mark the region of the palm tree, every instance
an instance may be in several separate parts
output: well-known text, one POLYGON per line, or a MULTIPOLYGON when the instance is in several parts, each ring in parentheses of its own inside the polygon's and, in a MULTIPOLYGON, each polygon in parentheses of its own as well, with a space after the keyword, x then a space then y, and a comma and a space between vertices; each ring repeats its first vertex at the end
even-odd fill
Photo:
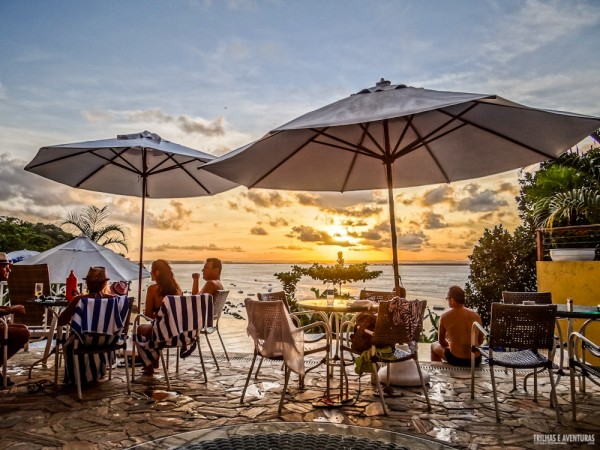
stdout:
POLYGON ((65 225, 103 246, 120 246, 127 250, 126 237, 125 228, 117 224, 109 224, 102 227, 102 223, 109 217, 108 205, 98 208, 92 205, 77 212, 69 212, 64 222, 61 223, 61 227, 65 225))
POLYGON ((598 223, 600 219, 600 148, 594 148, 584 154, 577 152, 572 152, 565 154, 558 159, 549 164, 547 173, 552 174, 549 178, 558 185, 551 192, 541 196, 533 205, 533 214, 536 225, 551 228, 556 225, 560 226, 583 225, 598 223))

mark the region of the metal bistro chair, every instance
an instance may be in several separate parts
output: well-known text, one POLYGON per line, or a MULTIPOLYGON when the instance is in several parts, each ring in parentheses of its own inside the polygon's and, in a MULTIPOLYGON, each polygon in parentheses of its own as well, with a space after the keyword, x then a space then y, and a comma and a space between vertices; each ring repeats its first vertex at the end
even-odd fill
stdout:
MULTIPOLYGON (((556 305, 518 305, 498 303, 493 303, 491 309, 490 332, 486 331, 479 323, 473 322, 471 364, 471 398, 474 398, 475 356, 479 352, 488 358, 497 421, 500 421, 494 366, 517 369, 537 369, 542 368, 548 370, 551 386, 551 403, 555 408, 557 420, 560 424, 560 413, 556 396, 555 384, 552 362, 555 350, 554 329, 557 309, 556 305), (479 346, 475 339, 478 330, 489 337, 489 350, 479 346), (540 354, 539 350, 547 351, 547 356, 540 354), (493 351, 500 347, 506 351, 493 351)), ((538 371, 534 370, 534 401, 537 401, 537 381, 538 371)))
MULTIPOLYGON (((136 317, 135 324, 134 342, 132 359, 135 360, 135 352, 139 353, 145 365, 150 365, 155 359, 160 358, 163 368, 168 389, 171 390, 168 368, 163 352, 164 349, 175 348, 179 349, 182 357, 190 356, 197 347, 205 384, 208 380, 199 339, 200 333, 203 328, 213 326, 213 297, 209 294, 200 294, 196 295, 179 296, 169 295, 165 297, 155 320, 141 314, 136 317), (137 328, 142 318, 152 322, 152 336, 149 340, 144 336, 137 334, 137 328)), ((134 381, 135 365, 132 367, 132 381, 134 381)))
POLYGON ((220 370, 218 363, 208 336, 213 333, 216 332, 219 338, 227 360, 230 360, 223 340, 219 330, 219 320, 223 312, 229 292, 228 290, 218 290, 216 295, 214 296, 213 313, 213 325, 205 327, 201 330, 201 334, 205 335, 207 342, 217 370, 220 370))
MULTIPOLYGON (((502 291, 503 304, 522 304, 525 302, 535 302, 536 305, 545 305, 552 304, 552 293, 548 291, 540 292, 530 292, 502 291)), ((556 346, 559 351, 559 355, 560 367, 554 367, 560 370, 558 372, 557 384, 563 374, 562 370, 564 359, 564 350, 566 343, 563 339, 561 327, 560 328, 557 318, 556 327, 556 334, 555 338, 556 342, 556 346)), ((525 376, 523 385, 526 392, 527 390, 527 380, 534 373, 530 373, 525 376)), ((516 373, 513 369, 513 390, 516 390, 516 373)), ((538 372, 544 369, 539 369, 538 372)))
POLYGON ((600 358, 600 346, 585 336, 585 330, 589 324, 594 322, 589 319, 582 327, 579 332, 573 332, 570 336, 570 346, 573 352, 569 357, 572 410, 572 415, 573 421, 577 421, 576 410, 576 385, 575 378, 580 376, 579 383, 579 387, 580 391, 585 393, 585 381, 588 379, 595 384, 600 386, 600 367, 597 362, 600 358), (586 360, 589 356, 594 357, 596 363, 586 360))
MULTIPOLYGON (((248 332, 254 342, 254 355, 239 402, 243 403, 257 357, 264 359, 283 361, 284 377, 284 383, 277 413, 281 412, 291 373, 293 371, 299 375, 299 385, 301 389, 304 384, 304 377, 307 372, 317 367, 321 363, 329 364, 329 343, 327 339, 324 345, 316 348, 304 349, 304 331, 313 327, 323 327, 327 329, 327 322, 320 321, 301 327, 296 327, 282 301, 262 301, 246 298, 245 303, 248 319, 248 332), (324 356, 319 363, 308 369, 305 369, 304 356, 314 354, 324 351, 324 356)), ((329 396, 329 377, 327 377, 327 396, 329 396)), ((254 378, 258 376, 260 365, 254 378)))
MULTIPOLYGON (((427 301, 414 300, 410 301, 403 299, 398 301, 384 301, 380 302, 374 329, 372 333, 372 345, 370 351, 370 355, 375 385, 379 392, 379 396, 385 416, 388 414, 388 408, 384 400, 383 389, 380 384, 378 373, 378 364, 386 365, 388 369, 388 388, 390 379, 389 372, 391 364, 411 360, 415 363, 428 408, 431 410, 427 387, 425 383, 418 359, 418 347, 417 343, 422 330, 423 318, 427 301), (400 314, 393 314, 391 306, 394 302, 400 314), (402 350, 395 345, 408 344, 408 350, 402 350), (388 347, 392 352, 386 355, 380 351, 388 347)), ((345 379, 346 392, 344 398, 348 398, 348 381, 345 366, 344 351, 356 354, 360 354, 346 341, 341 347, 341 354, 340 389, 343 389, 345 379)), ((342 323, 342 332, 353 325, 353 321, 342 323)))

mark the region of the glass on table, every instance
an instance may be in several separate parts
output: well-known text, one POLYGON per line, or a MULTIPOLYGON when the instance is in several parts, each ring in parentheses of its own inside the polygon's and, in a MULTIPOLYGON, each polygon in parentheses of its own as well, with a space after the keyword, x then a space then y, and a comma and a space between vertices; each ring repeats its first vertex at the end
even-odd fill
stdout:
POLYGON ((44 286, 44 283, 35 283, 35 287, 34 289, 35 295, 38 299, 39 298, 43 295, 44 286))
POLYGON ((328 285, 326 292, 327 306, 333 306, 335 297, 334 292, 334 291, 331 287, 331 285, 328 285))

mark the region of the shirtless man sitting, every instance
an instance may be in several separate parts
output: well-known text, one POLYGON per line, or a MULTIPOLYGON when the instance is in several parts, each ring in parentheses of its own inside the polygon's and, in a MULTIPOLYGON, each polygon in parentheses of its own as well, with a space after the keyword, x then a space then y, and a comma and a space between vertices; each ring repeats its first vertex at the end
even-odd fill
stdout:
POLYGON ((203 278, 206 282, 200 291, 199 286, 199 273, 193 273, 192 276, 193 280, 192 293, 193 295, 200 294, 210 294, 214 297, 217 293, 218 290, 223 290, 223 285, 221 284, 220 277, 222 269, 222 263, 220 259, 216 258, 207 258, 202 271, 203 278))
MULTIPOLYGON (((464 292, 459 286, 453 286, 449 288, 447 299, 451 309, 443 313, 439 322, 439 341, 431 344, 431 361, 440 361, 444 360, 450 364, 456 366, 470 367, 471 363, 471 332, 473 322, 483 323, 478 313, 464 306, 464 301, 465 297, 464 292)), ((478 354, 475 361, 476 366, 480 366, 482 355, 478 354)), ((483 335, 479 332, 479 344, 483 343, 483 335)))

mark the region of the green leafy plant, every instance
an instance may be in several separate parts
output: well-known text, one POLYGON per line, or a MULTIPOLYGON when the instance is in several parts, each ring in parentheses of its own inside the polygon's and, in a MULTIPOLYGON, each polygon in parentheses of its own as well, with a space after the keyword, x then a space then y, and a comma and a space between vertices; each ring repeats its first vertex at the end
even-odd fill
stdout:
POLYGON ((101 208, 92 205, 77 212, 68 212, 66 219, 62 222, 61 226, 67 226, 69 229, 74 230, 103 246, 114 246, 121 247, 127 250, 126 236, 126 232, 124 227, 118 224, 104 224, 110 215, 108 211, 108 204, 101 208))
POLYGON ((429 319, 431 323, 431 327, 427 333, 424 330, 421 334, 419 341, 425 343, 430 343, 438 341, 439 321, 441 316, 436 313, 427 306, 425 315, 423 320, 429 319))

